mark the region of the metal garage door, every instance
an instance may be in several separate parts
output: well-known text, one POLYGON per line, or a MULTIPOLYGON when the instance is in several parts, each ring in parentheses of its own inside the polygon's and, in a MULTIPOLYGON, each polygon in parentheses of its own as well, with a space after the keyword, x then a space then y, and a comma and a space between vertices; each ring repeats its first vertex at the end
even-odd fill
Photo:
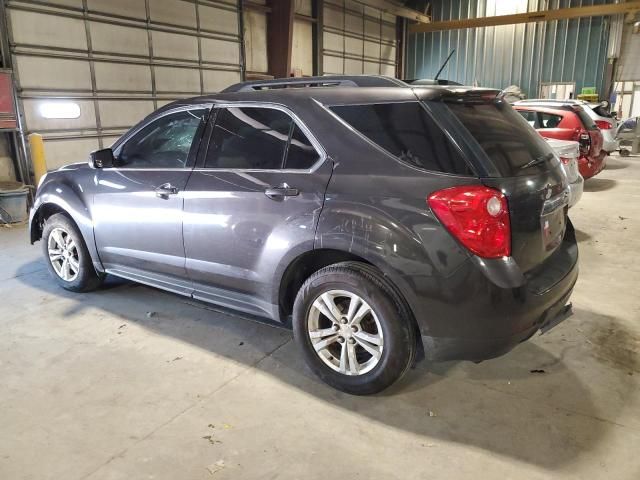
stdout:
POLYGON ((231 0, 81 0, 17 1, 9 0, 7 4, 13 61, 28 132, 37 132, 44 135, 47 160, 49 168, 86 159, 89 151, 109 145, 129 127, 156 108, 178 98, 218 91, 228 85, 240 80, 241 72, 239 25, 236 2, 231 0))
MULTIPOLYGON (((267 54, 268 16, 271 9, 266 0, 252 0, 250 4, 244 4, 244 32, 246 72, 249 77, 269 76, 268 52, 267 54)), ((293 37, 291 73, 297 76, 308 76, 314 74, 313 65, 313 39, 312 0, 295 0, 295 15, 293 30, 293 37)))
POLYGON ((323 69, 325 74, 379 74, 391 76, 395 76, 396 54, 396 17, 371 7, 365 6, 357 2, 349 0, 325 0, 324 5, 323 47, 323 69))

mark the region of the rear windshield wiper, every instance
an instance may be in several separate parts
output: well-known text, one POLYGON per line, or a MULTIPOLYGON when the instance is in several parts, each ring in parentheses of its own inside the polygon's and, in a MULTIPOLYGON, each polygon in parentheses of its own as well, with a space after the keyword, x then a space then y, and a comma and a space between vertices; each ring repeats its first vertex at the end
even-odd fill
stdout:
POLYGON ((552 159, 554 155, 554 154, 550 152, 544 155, 537 157, 529 162, 521 166, 520 169, 525 169, 542 163, 552 159))

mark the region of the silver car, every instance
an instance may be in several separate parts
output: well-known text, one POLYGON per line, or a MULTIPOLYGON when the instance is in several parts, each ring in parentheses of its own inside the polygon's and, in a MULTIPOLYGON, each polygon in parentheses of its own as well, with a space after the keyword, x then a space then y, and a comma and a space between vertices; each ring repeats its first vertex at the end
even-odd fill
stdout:
POLYGON ((577 105, 582 106, 585 111, 594 121, 602 133, 603 137, 603 144, 602 148, 609 154, 612 152, 619 150, 619 142, 616 138, 617 122, 615 118, 608 113, 608 102, 594 103, 589 103, 585 101, 572 99, 565 100, 543 99, 528 99, 516 102, 515 105, 533 105, 557 107, 559 105, 577 105))
POLYGON ((581 198, 583 192, 584 178, 579 174, 578 159, 580 155, 579 150, 579 144, 574 141, 570 141, 551 139, 547 138, 546 140, 560 158, 562 162, 569 184, 570 191, 569 208, 573 207, 581 198))

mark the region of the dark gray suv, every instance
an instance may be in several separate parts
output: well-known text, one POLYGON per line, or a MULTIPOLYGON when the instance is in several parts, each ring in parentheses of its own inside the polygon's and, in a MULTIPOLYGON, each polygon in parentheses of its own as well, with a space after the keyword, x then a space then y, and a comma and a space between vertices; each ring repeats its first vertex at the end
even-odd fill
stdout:
POLYGON ((561 163, 542 138, 494 90, 453 87, 411 88, 401 82, 381 77, 323 77, 312 79, 236 84, 223 93, 175 102, 148 116, 111 147, 92 153, 89 163, 70 165, 48 174, 40 183, 30 221, 31 242, 41 239, 52 276, 66 289, 84 292, 98 287, 107 273, 292 326, 304 358, 314 372, 333 387, 354 394, 375 393, 389 386, 418 360, 465 359, 479 361, 505 353, 540 330, 548 330, 572 313, 568 300, 577 278, 577 246, 573 228, 567 216, 568 187, 561 163))

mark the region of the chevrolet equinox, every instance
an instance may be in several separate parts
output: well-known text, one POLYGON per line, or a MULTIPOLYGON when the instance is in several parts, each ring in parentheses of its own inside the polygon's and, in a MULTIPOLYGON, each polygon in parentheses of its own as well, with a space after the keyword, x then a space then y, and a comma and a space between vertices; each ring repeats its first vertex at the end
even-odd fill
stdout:
POLYGON ((332 387, 354 394, 374 394, 393 384, 418 360, 482 360, 501 355, 537 332, 550 329, 571 314, 570 296, 578 275, 578 251, 573 227, 567 216, 568 187, 562 164, 547 144, 495 90, 454 86, 412 87, 387 77, 325 77, 241 83, 217 94, 174 102, 151 114, 111 146, 92 153, 88 162, 69 165, 47 174, 40 183, 30 217, 30 242, 41 240, 49 271, 62 288, 82 293, 99 287, 106 273, 288 325, 309 368, 332 387))

